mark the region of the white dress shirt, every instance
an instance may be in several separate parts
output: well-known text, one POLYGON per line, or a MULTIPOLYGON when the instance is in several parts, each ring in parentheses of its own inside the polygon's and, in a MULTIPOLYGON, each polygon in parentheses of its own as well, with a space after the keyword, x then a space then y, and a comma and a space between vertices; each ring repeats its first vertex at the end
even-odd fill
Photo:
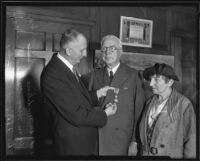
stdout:
POLYGON ((69 69, 73 72, 73 65, 61 55, 58 53, 57 56, 69 69))
POLYGON ((113 75, 114 75, 119 67, 120 63, 118 63, 115 67, 111 69, 112 68, 107 68, 108 74, 110 77, 110 71, 114 72, 113 73, 113 75))

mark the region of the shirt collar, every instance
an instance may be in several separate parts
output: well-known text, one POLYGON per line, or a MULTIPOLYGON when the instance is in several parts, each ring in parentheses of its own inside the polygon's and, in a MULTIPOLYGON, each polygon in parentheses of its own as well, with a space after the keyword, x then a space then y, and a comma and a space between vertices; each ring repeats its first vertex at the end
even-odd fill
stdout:
POLYGON ((73 72, 73 65, 61 55, 58 53, 57 56, 69 69, 73 72))
POLYGON ((118 63, 115 67, 111 69, 109 68, 107 68, 109 74, 110 71, 112 71, 114 75, 119 67, 120 63, 118 63))

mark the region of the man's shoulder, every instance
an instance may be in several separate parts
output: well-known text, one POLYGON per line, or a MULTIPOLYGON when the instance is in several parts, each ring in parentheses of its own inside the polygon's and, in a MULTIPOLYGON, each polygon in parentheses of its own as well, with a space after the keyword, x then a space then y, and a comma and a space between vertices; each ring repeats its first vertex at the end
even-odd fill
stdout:
POLYGON ((67 69, 65 65, 60 61, 56 54, 54 54, 46 66, 44 67, 42 72, 46 75, 46 74, 49 75, 53 75, 60 76, 58 75, 62 76, 64 72, 66 74, 67 74, 69 70, 65 70, 67 69))
POLYGON ((44 68, 45 71, 48 71, 51 70, 49 71, 54 70, 52 71, 56 70, 57 70, 57 62, 55 56, 53 55, 51 59, 50 59, 48 63, 44 68))
POLYGON ((135 74, 137 74, 138 71, 134 68, 127 65, 128 64, 122 63, 121 64, 122 69, 123 68, 128 72, 135 74))

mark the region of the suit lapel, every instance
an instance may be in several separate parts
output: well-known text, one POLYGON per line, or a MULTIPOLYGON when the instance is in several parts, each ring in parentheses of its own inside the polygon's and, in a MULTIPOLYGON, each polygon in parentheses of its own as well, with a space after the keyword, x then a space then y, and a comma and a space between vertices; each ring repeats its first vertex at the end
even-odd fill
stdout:
POLYGON ((58 65, 56 66, 59 66, 60 71, 57 72, 59 72, 63 70, 66 75, 68 75, 68 79, 70 79, 72 83, 73 85, 74 83, 75 89, 76 87, 89 102, 93 102, 91 100, 91 98, 87 90, 84 85, 81 81, 81 79, 79 79, 79 82, 73 72, 57 57, 57 54, 54 54, 52 58, 52 61, 58 65))
POLYGON ((78 81, 77 79, 73 72, 70 71, 72 70, 69 71, 72 79, 72 83, 75 84, 75 88, 77 88, 86 99, 91 103, 92 101, 89 93, 84 84, 81 80, 81 79, 80 77, 78 81))
POLYGON ((152 136, 153 136, 151 142, 154 144, 155 143, 157 138, 160 134, 160 131, 170 124, 171 123, 170 118, 167 111, 167 106, 165 106, 162 110, 156 123, 154 128, 152 136))
POLYGON ((153 102, 154 101, 149 101, 151 102, 147 102, 146 108, 147 106, 148 108, 145 113, 144 115, 144 119, 143 117, 144 121, 141 122, 143 123, 141 127, 142 127, 142 132, 141 130, 140 135, 142 135, 141 139, 142 137, 142 141, 144 145, 148 145, 147 142, 147 135, 146 130, 147 132, 148 121, 149 115, 153 102))
POLYGON ((108 85, 109 85, 109 77, 106 67, 103 68, 103 69, 99 71, 99 72, 96 76, 96 78, 98 82, 98 83, 100 86, 101 87, 108 85))
POLYGON ((89 102, 92 102, 91 98, 85 86, 81 80, 80 78, 78 83, 79 85, 79 89, 80 89, 82 93, 89 102))
MULTIPOLYGON (((95 73, 95 78, 97 82, 96 81, 96 85, 98 85, 97 89, 98 87, 98 89, 103 87, 107 85, 109 85, 109 78, 108 73, 106 67, 103 68, 98 71, 98 73, 95 73)), ((101 97, 99 100, 99 104, 103 107, 103 102, 105 101, 105 97, 101 97)))
POLYGON ((123 63, 120 63, 120 65, 115 74, 114 75, 111 85, 111 86, 115 87, 120 88, 120 87, 125 81, 126 80, 128 79, 129 75, 127 72, 125 67, 123 63))

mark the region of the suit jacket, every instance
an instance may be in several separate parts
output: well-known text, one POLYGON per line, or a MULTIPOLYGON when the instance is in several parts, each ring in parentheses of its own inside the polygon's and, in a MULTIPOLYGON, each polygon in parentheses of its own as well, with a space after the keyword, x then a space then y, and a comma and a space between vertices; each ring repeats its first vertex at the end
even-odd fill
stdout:
POLYGON ((55 150, 57 155, 90 155, 97 154, 95 150, 98 140, 98 127, 102 127, 106 124, 107 118, 106 113, 102 109, 93 107, 93 102, 87 90, 82 83, 77 80, 75 76, 67 66, 54 54, 52 58, 48 64, 43 70, 41 77, 41 88, 46 106, 46 112, 48 112, 51 120, 52 120, 52 131, 54 134, 54 144, 55 150))
POLYGON ((178 159, 185 158, 196 158, 196 120, 195 115, 192 104, 189 100, 174 89, 173 89, 172 93, 165 105, 159 116, 154 128, 150 145, 152 147, 148 147, 147 140, 146 129, 147 131, 148 118, 150 111, 152 107, 151 105, 155 99, 156 96, 153 96, 147 103, 140 125, 140 136, 142 145, 141 151, 142 155, 147 156, 167 156, 178 159))
MULTIPOLYGON (((138 78, 138 72, 135 70, 122 63, 121 63, 115 74, 110 86, 114 87, 119 88, 118 101, 117 106, 117 110, 116 114, 108 117, 107 125, 99 129, 99 155, 128 155, 128 148, 130 143, 135 140, 135 131, 136 123, 138 119, 142 109, 143 108, 144 96, 140 81, 138 78)), ((89 85, 91 88, 91 90, 96 90, 109 84, 108 77, 108 73, 106 68, 102 68, 94 72, 91 76, 89 85)), ((100 98, 99 102, 103 109, 105 105, 110 102, 113 102, 114 96, 113 92, 109 91, 105 98, 100 98)))

